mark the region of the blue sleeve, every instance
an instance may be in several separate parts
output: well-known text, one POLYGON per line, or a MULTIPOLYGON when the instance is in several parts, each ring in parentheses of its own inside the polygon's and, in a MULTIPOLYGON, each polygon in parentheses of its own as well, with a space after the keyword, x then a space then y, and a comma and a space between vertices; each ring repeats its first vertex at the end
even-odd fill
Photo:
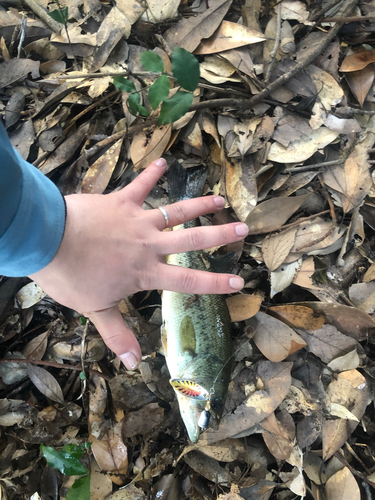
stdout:
POLYGON ((3 126, 0 122, 0 275, 15 277, 30 275, 44 268, 54 257, 60 245, 64 233, 66 213, 64 199, 56 186, 35 167, 24 160, 11 145, 3 126))

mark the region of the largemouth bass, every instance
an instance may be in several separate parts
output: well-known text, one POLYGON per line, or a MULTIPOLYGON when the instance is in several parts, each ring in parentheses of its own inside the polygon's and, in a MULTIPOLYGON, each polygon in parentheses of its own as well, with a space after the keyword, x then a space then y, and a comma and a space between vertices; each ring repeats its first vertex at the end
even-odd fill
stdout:
MULTIPOLYGON (((210 420, 214 428, 218 426, 224 407, 230 377, 232 348, 231 339, 231 322, 229 312, 224 297, 219 295, 204 295, 186 294, 164 291, 162 299, 162 313, 163 319, 162 342, 171 379, 171 383, 175 390, 179 405, 181 415, 187 429, 190 440, 194 443, 198 441, 201 429, 206 429, 210 420)), ((176 161, 170 168, 168 174, 170 202, 202 196, 207 173, 204 167, 185 169, 176 161)), ((169 264, 207 271, 202 251, 192 251, 187 253, 170 255, 166 258, 169 264)), ((178 230, 196 227, 200 223, 197 219, 172 228, 178 230)))

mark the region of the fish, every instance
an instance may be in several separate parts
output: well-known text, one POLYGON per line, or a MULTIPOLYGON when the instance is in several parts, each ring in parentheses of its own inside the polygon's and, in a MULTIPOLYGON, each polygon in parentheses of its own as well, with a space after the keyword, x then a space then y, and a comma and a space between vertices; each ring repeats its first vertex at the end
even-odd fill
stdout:
MULTIPOLYGON (((162 300, 162 345, 171 378, 170 382, 175 391, 181 415, 191 441, 195 444, 199 439, 201 432, 210 426, 217 429, 222 415, 231 374, 232 343, 231 338, 231 320, 224 296, 211 294, 187 294, 168 291, 163 291, 162 300)), ((196 197, 202 196, 207 175, 207 169, 203 166, 186 169, 175 160, 169 168, 167 176, 169 187, 169 199, 171 203, 196 197)), ((235 255, 227 254, 218 261, 212 260, 208 270, 203 251, 191 251, 185 253, 169 255, 166 260, 169 264, 198 270, 224 272, 229 265, 233 265, 235 255)), ((200 223, 198 218, 177 226, 172 230, 180 230, 197 227, 200 223)))

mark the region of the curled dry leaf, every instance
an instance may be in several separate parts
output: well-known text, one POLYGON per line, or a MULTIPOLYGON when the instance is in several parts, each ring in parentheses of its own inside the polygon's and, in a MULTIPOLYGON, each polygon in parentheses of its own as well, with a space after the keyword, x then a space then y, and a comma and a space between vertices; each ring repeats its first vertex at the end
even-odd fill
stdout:
POLYGON ((357 343, 354 339, 345 335, 340 332, 333 325, 323 325, 320 329, 314 330, 296 330, 306 342, 310 352, 319 357, 323 362, 328 363, 337 357, 342 356, 353 350, 357 343))
POLYGON ((82 187, 81 189, 82 193, 91 194, 102 194, 106 188, 110 180, 117 163, 120 154, 123 138, 117 141, 101 156, 90 166, 82 181, 82 187))
POLYGON ((367 66, 363 69, 359 71, 354 71, 350 73, 347 73, 345 77, 351 90, 357 99, 360 105, 362 106, 371 87, 374 80, 374 70, 372 66, 367 66))
POLYGON ((257 390, 248 397, 243 404, 238 407, 235 412, 226 415, 222 418, 218 431, 208 429, 206 433, 201 436, 200 443, 203 445, 208 445, 236 435, 245 431, 261 421, 273 412, 283 400, 288 393, 291 383, 291 373, 292 363, 273 363, 269 361, 265 361, 258 364, 257 372, 262 382, 262 390, 257 390))
POLYGON ((371 63, 375 62, 375 48, 370 50, 365 50, 351 54, 345 57, 341 65, 340 70, 342 72, 347 72, 358 71, 363 69, 371 63))
POLYGON ((292 283, 294 278, 301 267, 302 262, 302 258, 290 263, 285 263, 280 266, 276 270, 271 272, 271 298, 278 293, 282 291, 288 287, 292 283))
POLYGON ((168 145, 171 136, 172 124, 164 125, 155 129, 150 140, 145 132, 142 132, 133 139, 130 152, 134 166, 134 170, 137 171, 146 167, 153 161, 161 157, 168 145))
POLYGON ((257 186, 254 174, 254 168, 252 160, 250 156, 246 156, 242 161, 232 158, 230 162, 226 160, 226 190, 228 198, 239 220, 245 221, 256 205, 257 201, 257 186))
POLYGON ((296 227, 285 230, 279 233, 267 236, 263 241, 262 246, 262 250, 264 261, 270 272, 276 270, 284 261, 288 255, 294 244, 297 227, 296 227))
POLYGON ((326 499, 327 497, 331 500, 360 500, 361 498, 360 490, 356 480, 348 468, 344 467, 343 469, 337 472, 332 476, 328 480, 325 486, 326 499))
POLYGON ((325 322, 324 316, 318 314, 308 307, 295 305, 290 304, 290 305, 273 306, 268 309, 268 313, 293 328, 299 328, 311 330, 316 330, 322 327, 325 322))
MULTIPOLYGON (((327 388, 327 395, 330 399, 331 403, 337 403, 343 406, 351 412, 357 419, 361 419, 369 402, 369 389, 366 380, 362 374, 356 370, 349 370, 338 374, 337 379, 332 381, 327 388)), ((323 460, 327 460, 341 447, 352 433, 358 424, 355 420, 340 419, 329 420, 325 419, 322 429, 323 445, 323 460)))
POLYGON ((282 361, 290 355, 295 352, 306 346, 306 342, 290 327, 277 319, 262 312, 258 312, 249 322, 255 332, 253 338, 254 342, 265 357, 271 361, 276 362, 282 361))
POLYGON ((233 49, 247 45, 261 42, 267 39, 260 31, 252 29, 240 24, 227 21, 222 21, 220 26, 210 38, 205 37, 205 38, 193 53, 197 55, 208 54, 212 54, 226 50, 233 49))
POLYGON ((48 398, 59 403, 64 404, 64 398, 61 387, 55 378, 46 370, 42 368, 37 366, 29 365, 27 368, 28 376, 29 374, 30 379, 40 392, 48 398))
POLYGON ((247 294, 239 294, 228 298, 227 297, 226 302, 228 307, 232 322, 244 321, 252 317, 259 311, 263 298, 263 296, 256 294, 249 295, 247 294))
POLYGON ((20 289, 18 293, 16 294, 16 298, 21 308, 22 309, 26 309, 33 306, 45 297, 46 293, 41 289, 37 283, 31 282, 26 285, 20 289))
POLYGON ((282 197, 275 199, 265 201, 254 208, 245 221, 249 228, 249 234, 260 234, 274 231, 280 228, 300 207, 307 199, 311 195, 307 194, 307 195, 292 197, 282 197))
POLYGON ((336 358, 329 363, 328 363, 327 367, 334 371, 339 372, 355 369, 360 365, 360 361, 356 348, 343 356, 336 358))

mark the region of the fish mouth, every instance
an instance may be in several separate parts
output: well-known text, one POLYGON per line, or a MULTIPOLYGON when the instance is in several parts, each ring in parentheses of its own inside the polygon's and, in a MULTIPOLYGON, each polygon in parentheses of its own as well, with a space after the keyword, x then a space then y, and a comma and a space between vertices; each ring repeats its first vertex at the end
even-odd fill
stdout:
POLYGON ((180 412, 188 433, 190 439, 193 443, 197 443, 199 439, 201 430, 198 424, 199 418, 201 414, 204 410, 205 402, 194 402, 190 399, 177 393, 178 403, 179 401, 180 412))

